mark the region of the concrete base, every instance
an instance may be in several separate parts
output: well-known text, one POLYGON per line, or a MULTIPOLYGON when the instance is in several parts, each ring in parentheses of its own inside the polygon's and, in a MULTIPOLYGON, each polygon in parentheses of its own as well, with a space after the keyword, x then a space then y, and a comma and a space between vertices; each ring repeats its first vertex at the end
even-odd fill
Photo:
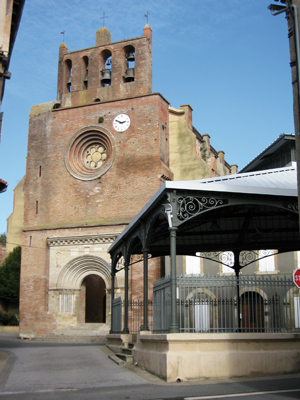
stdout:
POLYGON ((115 353, 120 353, 122 352, 122 348, 128 348, 128 344, 132 342, 133 340, 133 335, 131 334, 109 334, 106 336, 107 340, 107 347, 115 353))
POLYGON ((0 326, 0 333, 19 333, 19 326, 0 326))
POLYGON ((133 350, 134 361, 141 367, 169 382, 175 381, 179 378, 184 381, 200 379, 207 379, 261 376, 290 373, 296 373, 300 371, 300 334, 249 334, 245 333, 235 334, 158 334, 141 333, 137 337, 137 341, 133 350))

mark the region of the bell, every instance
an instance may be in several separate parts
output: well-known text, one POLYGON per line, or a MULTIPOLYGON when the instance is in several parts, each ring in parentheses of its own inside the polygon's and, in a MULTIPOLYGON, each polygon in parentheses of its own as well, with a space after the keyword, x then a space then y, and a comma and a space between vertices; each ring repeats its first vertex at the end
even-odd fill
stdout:
POLYGON ((135 54, 132 52, 130 52, 126 54, 126 57, 127 61, 131 61, 129 62, 134 61, 135 61, 135 54))
POLYGON ((104 84, 110 84, 111 82, 111 70, 109 69, 104 69, 103 78, 102 76, 101 82, 104 84))
POLYGON ((88 73, 86 73, 84 81, 85 83, 88 82, 88 73))
POLYGON ((71 77, 70 75, 68 82, 67 81, 67 86, 70 92, 71 86, 71 77))
POLYGON ((124 76, 125 82, 130 82, 134 81, 135 69, 133 68, 129 68, 128 70, 127 68, 126 75, 124 76))

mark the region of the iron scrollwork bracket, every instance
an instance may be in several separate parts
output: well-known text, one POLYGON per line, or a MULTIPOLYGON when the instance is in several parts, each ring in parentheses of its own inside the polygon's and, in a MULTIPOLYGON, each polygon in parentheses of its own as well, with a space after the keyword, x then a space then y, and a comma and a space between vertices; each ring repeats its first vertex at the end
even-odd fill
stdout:
POLYGON ((228 200, 224 199, 220 199, 204 197, 199 198, 195 197, 178 197, 177 201, 179 205, 179 209, 177 215, 179 220, 182 221, 195 216, 206 210, 213 209, 223 205, 228 204, 228 200))

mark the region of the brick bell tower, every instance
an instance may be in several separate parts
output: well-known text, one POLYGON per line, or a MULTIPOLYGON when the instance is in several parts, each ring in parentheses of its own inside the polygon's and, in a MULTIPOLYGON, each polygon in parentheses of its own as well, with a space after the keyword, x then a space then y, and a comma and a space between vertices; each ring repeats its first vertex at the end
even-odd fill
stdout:
MULTIPOLYGON (((168 102, 158 93, 152 93, 152 30, 147 23, 141 37, 111 43, 111 35, 105 27, 96 32, 96 46, 70 53, 64 43, 59 48, 57 101, 33 106, 30 112, 26 175, 24 187, 25 200, 21 276, 20 309, 20 336, 25 337, 39 336, 57 332, 71 332, 91 323, 102 333, 108 332, 110 321, 110 261, 107 251, 109 246, 157 190, 165 179, 172 179, 172 173, 169 168, 169 126, 168 102)), ((137 297, 142 290, 139 276, 141 268, 131 268, 131 281, 135 283, 131 295, 137 297)), ((160 275, 158 261, 149 266, 150 281, 155 281, 160 275)), ((116 293, 122 296, 125 277, 120 273, 116 280, 116 293)))

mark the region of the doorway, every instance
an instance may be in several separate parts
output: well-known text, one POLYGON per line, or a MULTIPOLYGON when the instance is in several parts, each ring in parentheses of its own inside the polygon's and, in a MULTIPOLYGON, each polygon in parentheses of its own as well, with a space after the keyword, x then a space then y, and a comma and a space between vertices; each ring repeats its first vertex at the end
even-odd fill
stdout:
POLYGON ((82 283, 82 289, 85 289, 85 323, 106 323, 106 286, 104 280, 100 276, 92 274, 85 277, 82 283))
POLYGON ((245 292, 241 297, 241 324, 243 332, 264 332, 264 301, 261 295, 256 292, 249 291, 251 292, 245 292))

